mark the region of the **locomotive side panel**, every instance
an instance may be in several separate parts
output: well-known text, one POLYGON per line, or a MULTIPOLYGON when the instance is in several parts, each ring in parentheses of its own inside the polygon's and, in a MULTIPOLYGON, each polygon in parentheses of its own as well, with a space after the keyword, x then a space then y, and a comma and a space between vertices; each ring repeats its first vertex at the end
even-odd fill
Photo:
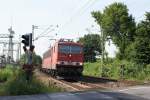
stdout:
POLYGON ((49 58, 44 59, 44 67, 47 69, 51 69, 51 57, 47 57, 49 58))
POLYGON ((51 59, 52 61, 51 54, 51 50, 49 49, 48 51, 44 53, 43 58, 42 64, 42 68, 47 69, 51 69, 51 62, 52 64, 51 59))
POLYGON ((52 67, 51 65, 52 69, 56 69, 54 70, 58 69, 56 68, 57 64, 58 52, 58 47, 56 43, 55 46, 51 49, 52 51, 52 57, 51 55, 52 59, 52 67))

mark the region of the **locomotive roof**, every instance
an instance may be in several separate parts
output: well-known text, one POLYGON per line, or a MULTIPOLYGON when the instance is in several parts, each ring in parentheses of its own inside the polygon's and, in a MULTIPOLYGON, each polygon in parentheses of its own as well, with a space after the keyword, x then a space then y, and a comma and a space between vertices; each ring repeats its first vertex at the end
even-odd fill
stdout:
POLYGON ((82 47, 82 44, 81 43, 73 42, 58 42, 58 44, 70 44, 81 45, 82 47))
POLYGON ((49 53, 49 51, 52 47, 56 45, 63 44, 71 44, 75 45, 84 46, 80 43, 79 43, 71 41, 58 41, 54 43, 53 46, 50 47, 47 51, 45 51, 43 55, 47 53, 48 51, 49 53))

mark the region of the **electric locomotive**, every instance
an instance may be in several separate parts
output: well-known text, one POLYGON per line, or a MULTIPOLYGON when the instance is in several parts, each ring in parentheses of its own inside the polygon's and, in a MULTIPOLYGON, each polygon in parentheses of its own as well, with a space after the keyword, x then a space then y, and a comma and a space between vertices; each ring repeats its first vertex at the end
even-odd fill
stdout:
POLYGON ((61 39, 55 43, 51 48, 50 46, 50 49, 45 52, 43 56, 42 66, 42 70, 43 70, 49 73, 50 75, 55 76, 60 76, 66 78, 74 77, 78 77, 82 75, 83 67, 83 45, 79 43, 74 42, 71 40, 70 40, 61 39))

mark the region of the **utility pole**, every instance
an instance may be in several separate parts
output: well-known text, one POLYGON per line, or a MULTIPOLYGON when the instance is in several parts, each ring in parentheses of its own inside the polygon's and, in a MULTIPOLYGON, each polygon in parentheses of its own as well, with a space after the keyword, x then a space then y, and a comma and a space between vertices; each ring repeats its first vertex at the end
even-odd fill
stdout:
POLYGON ((21 35, 19 35, 19 39, 18 46, 18 51, 17 49, 19 57, 18 57, 20 60, 21 56, 21 43, 22 39, 21 41, 21 35))
POLYGON ((16 61, 19 61, 20 55, 19 50, 20 52, 20 43, 18 43, 17 48, 16 61))
POLYGON ((8 45, 4 42, 2 42, 3 44, 3 55, 7 54, 5 53, 6 49, 6 45, 8 45))
MULTIPOLYGON (((10 56, 8 54, 9 50, 10 51, 7 47, 7 44, 9 48, 9 43, 10 45, 9 41, 0 41, 0 44, 3 44, 3 55, 7 56, 5 55, 10 56)), ((20 53, 19 55, 20 49, 18 48, 20 48, 19 44, 20 46, 20 42, 16 42, 18 41, 12 43, 12 44, 17 46, 17 48, 19 49, 15 50, 13 47, 12 52, 16 51, 16 56, 17 55, 16 57, 18 61, 19 59, 19 57, 20 53)), ((9 63, 9 57, 7 59, 9 63)), ((11 58, 10 60, 12 60, 11 58)))
POLYGON ((8 52, 7 59, 10 64, 10 61, 13 61, 13 38, 14 30, 13 32, 12 27, 11 27, 8 29, 9 33, 10 34, 0 34, 0 38, 9 38, 8 48, 8 52))
POLYGON ((33 43, 34 45, 34 31, 35 27, 36 26, 32 25, 32 33, 33 43))
POLYGON ((32 42, 34 46, 34 30, 39 28, 37 27, 39 26, 32 25, 32 36, 33 42, 32 42))
MULTIPOLYGON (((18 48, 18 50, 14 50, 14 45, 18 45, 17 46, 22 43, 16 41, 15 43, 13 40, 13 38, 15 33, 12 29, 12 27, 10 27, 9 30, 8 28, 9 34, 0 34, 0 38, 5 38, 9 40, 4 41, 0 41, 0 44, 3 44, 3 56, 4 54, 7 58, 7 62, 9 63, 13 61, 14 61, 14 56, 13 58, 14 54, 13 55, 14 51, 18 51, 16 52, 18 53, 16 58, 18 59, 19 57, 19 52, 18 54, 19 50, 21 52, 18 48)), ((21 45, 20 47, 17 47, 21 49, 21 45)))
POLYGON ((11 26, 8 30, 10 34, 9 37, 9 41, 8 54, 8 60, 9 62, 13 61, 13 39, 12 41, 14 32, 12 29, 12 28, 11 26))
POLYGON ((101 63, 101 69, 100 67, 101 73, 101 78, 103 75, 103 69, 104 57, 105 44, 104 37, 103 30, 104 29, 100 28, 101 32, 101 46, 102 50, 101 63))

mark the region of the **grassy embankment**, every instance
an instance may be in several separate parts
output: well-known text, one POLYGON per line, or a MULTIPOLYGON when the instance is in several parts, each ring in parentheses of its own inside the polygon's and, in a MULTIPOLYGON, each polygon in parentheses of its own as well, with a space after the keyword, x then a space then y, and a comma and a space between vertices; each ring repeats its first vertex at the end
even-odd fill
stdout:
POLYGON ((101 74, 100 70, 101 72, 100 68, 101 68, 100 62, 96 62, 90 63, 91 62, 87 62, 85 63, 84 64, 84 68, 83 75, 86 75, 99 77, 101 75, 100 72, 101 74))
POLYGON ((33 77, 33 80, 31 81, 26 81, 25 77, 25 73, 18 67, 15 67, 15 68, 10 65, 3 69, 0 69, 0 95, 23 95, 32 94, 45 93, 58 92, 63 91, 62 89, 54 86, 46 86, 42 83, 37 80, 33 77))
POLYGON ((122 61, 118 60, 110 60, 112 61, 107 61, 107 64, 104 64, 103 67, 103 73, 101 73, 102 71, 101 65, 100 61, 94 62, 95 63, 86 62, 84 65, 84 69, 83 74, 85 75, 96 76, 100 77, 99 76, 103 75, 103 77, 113 78, 114 79, 118 79, 123 78, 129 80, 146 81, 150 81, 150 65, 139 65, 132 62, 130 62, 123 60, 122 61), (120 65, 124 65, 126 66, 122 69, 121 69, 120 65))

